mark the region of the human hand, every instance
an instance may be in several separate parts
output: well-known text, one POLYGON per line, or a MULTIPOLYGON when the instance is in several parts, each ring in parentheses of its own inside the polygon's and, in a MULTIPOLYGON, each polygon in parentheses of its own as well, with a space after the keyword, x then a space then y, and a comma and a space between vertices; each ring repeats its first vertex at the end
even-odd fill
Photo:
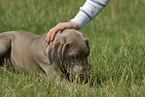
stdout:
POLYGON ((76 23, 75 23, 71 21, 70 22, 66 22, 57 24, 54 28, 50 29, 48 33, 47 34, 46 40, 49 44, 50 40, 52 42, 57 32, 60 30, 60 31, 66 29, 79 29, 79 28, 76 23))

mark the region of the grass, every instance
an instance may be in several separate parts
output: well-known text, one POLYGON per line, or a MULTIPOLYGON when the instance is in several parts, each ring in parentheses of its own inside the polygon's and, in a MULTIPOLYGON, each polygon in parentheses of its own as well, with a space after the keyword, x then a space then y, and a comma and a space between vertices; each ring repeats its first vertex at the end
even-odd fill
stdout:
MULTIPOLYGON (((0 68, 0 96, 5 97, 21 97, 19 96, 26 97, 24 96, 32 97, 36 96, 37 97, 54 96, 58 97, 59 96, 79 97, 83 96, 88 97, 88 96, 93 97, 107 97, 131 97, 129 96, 137 97, 141 97, 145 96, 145 21, 145 9, 144 11, 145 0, 111 0, 104 10, 96 17, 90 22, 81 29, 79 31, 86 34, 89 40, 90 45, 91 53, 89 57, 89 67, 91 79, 96 81, 101 85, 98 87, 81 84, 65 82, 65 80, 59 82, 55 82, 53 78, 47 81, 43 76, 39 75, 33 76, 25 73, 19 74, 10 70, 6 68, 0 68)), ((32 32, 38 34, 45 34, 53 27, 58 23, 68 21, 74 17, 77 13, 80 6, 82 6, 85 1, 79 0, 22 0, 0 0, 0 32, 8 31, 13 30, 23 30, 32 32)))

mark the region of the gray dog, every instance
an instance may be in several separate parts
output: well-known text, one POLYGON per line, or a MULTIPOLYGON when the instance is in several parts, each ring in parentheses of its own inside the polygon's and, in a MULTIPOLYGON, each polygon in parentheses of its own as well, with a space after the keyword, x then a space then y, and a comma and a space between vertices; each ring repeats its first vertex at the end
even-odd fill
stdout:
POLYGON ((22 71, 24 70, 31 73, 42 73, 47 75, 48 76, 52 75, 53 76, 57 76, 58 74, 62 75, 62 74, 68 77, 69 77, 70 73, 72 73, 80 75, 81 77, 85 77, 88 72, 88 62, 87 58, 90 52, 88 41, 85 35, 75 30, 69 29, 67 29, 63 31, 59 31, 56 35, 54 40, 52 43, 48 43, 45 41, 46 35, 37 35, 30 32, 22 31, 12 31, 1 33, 0 34, 0 66, 6 65, 20 72, 24 72, 22 71))

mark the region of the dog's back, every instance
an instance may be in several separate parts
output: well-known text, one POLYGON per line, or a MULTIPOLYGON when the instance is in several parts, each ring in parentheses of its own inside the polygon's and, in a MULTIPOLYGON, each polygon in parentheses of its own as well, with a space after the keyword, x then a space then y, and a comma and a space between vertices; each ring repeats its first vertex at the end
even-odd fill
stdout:
MULTIPOLYGON (((12 63, 12 67, 16 69, 18 69, 18 71, 22 71, 21 68, 25 68, 29 71, 35 71, 35 69, 38 69, 34 61, 35 55, 36 53, 37 55, 37 51, 39 52, 39 49, 44 49, 40 46, 44 46, 44 42, 41 41, 45 41, 46 40, 42 39, 41 38, 45 37, 41 35, 37 35, 30 32, 22 31, 10 31, 8 32, 0 33, 0 47, 2 47, 10 42, 10 47, 6 47, 10 49, 6 51, 8 52, 1 51, 0 49, 0 61, 1 61, 0 63, 1 65, 5 63, 5 64, 9 64, 11 65, 12 63), (6 37, 11 41, 4 40, 4 37, 6 37), (8 55, 1 55, 1 53, 4 53, 8 55), (1 42, 1 41, 5 41, 6 42, 1 42), (40 43, 38 42, 42 42, 43 43, 40 43), (36 50, 37 48, 38 50, 36 50), (7 62, 9 63, 6 63, 7 62)), ((45 46, 44 50, 46 48, 45 46)))

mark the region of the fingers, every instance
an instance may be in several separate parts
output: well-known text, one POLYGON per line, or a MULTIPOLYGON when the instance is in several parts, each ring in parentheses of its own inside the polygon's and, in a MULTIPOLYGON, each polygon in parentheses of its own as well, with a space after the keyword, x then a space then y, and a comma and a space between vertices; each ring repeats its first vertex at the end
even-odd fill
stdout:
POLYGON ((70 21, 70 22, 61 23, 57 24, 54 28, 50 29, 47 35, 46 40, 49 44, 50 40, 52 42, 55 36, 58 31, 61 31, 65 29, 73 29, 71 28, 76 29, 78 29, 78 27, 74 22, 70 21))
POLYGON ((59 30, 63 30, 62 29, 61 27, 56 27, 58 28, 53 29, 51 35, 50 41, 54 41, 53 40, 56 34, 59 30))
POLYGON ((47 34, 47 36, 45 40, 49 43, 50 41, 51 36, 51 32, 49 31, 47 34))
POLYGON ((62 26, 64 26, 63 23, 58 23, 60 24, 57 24, 54 28, 50 29, 47 35, 46 40, 48 42, 53 41, 54 38, 56 34, 59 30, 64 30, 65 27, 62 26))

